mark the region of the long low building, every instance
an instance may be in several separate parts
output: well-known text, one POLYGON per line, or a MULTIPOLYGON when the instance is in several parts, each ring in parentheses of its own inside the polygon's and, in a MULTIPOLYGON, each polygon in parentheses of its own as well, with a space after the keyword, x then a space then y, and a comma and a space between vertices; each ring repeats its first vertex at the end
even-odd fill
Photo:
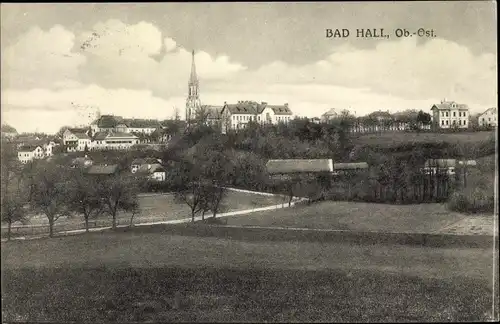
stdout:
POLYGON ((277 175, 305 174, 324 173, 333 174, 333 175, 341 173, 343 171, 352 171, 366 169, 370 166, 365 162, 345 163, 334 163, 332 159, 275 159, 267 161, 266 167, 268 174, 272 176, 277 175))

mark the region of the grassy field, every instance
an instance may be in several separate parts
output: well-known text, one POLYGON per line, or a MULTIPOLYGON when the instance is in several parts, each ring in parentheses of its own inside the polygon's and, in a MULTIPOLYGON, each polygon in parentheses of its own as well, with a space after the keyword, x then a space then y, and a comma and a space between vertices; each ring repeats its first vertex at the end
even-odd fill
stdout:
POLYGON ((299 206, 288 209, 281 209, 274 211, 266 211, 228 218, 227 225, 243 225, 289 227, 323 229, 366 231, 389 232, 431 233, 466 217, 465 215, 448 211, 444 204, 393 205, 356 202, 337 202, 327 201, 307 206, 299 206))
MULTIPOLYGON (((134 223, 175 220, 190 217, 190 208, 186 205, 175 202, 173 196, 169 194, 162 195, 156 194, 144 195, 139 198, 141 213, 134 217, 134 223)), ((275 196, 268 196, 232 191, 228 191, 228 195, 224 202, 225 206, 223 212, 249 209, 279 204, 287 201, 286 198, 275 196)), ((62 231, 80 229, 84 228, 83 217, 77 217, 69 218, 61 217, 58 221, 55 226, 56 231, 62 231)), ((39 234, 48 233, 48 226, 35 228, 14 230, 13 236, 20 235, 39 234)), ((111 225, 111 218, 106 215, 90 223, 92 227, 103 227, 111 225)), ((120 213, 117 220, 118 225, 123 224, 129 224, 130 220, 130 215, 125 213, 120 213)), ((31 224, 38 225, 48 224, 47 218, 42 215, 31 219, 31 224)), ((6 229, 2 229, 2 236, 6 234, 6 229)))
POLYGON ((481 132, 469 132, 447 133, 430 133, 424 132, 419 134, 412 132, 385 132, 374 134, 366 134, 353 138, 353 144, 370 145, 379 145, 383 146, 390 145, 396 145, 408 143, 433 143, 440 142, 472 144, 481 142, 495 137, 495 133, 492 131, 485 131, 481 132))
POLYGON ((41 321, 82 321, 86 322, 109 321, 215 321, 219 322, 264 321, 382 322, 413 321, 483 321, 491 306, 491 251, 479 249, 438 249, 401 246, 366 246, 294 242, 244 242, 210 238, 193 238, 156 234, 130 233, 98 233, 60 239, 2 243, 2 320, 41 321))

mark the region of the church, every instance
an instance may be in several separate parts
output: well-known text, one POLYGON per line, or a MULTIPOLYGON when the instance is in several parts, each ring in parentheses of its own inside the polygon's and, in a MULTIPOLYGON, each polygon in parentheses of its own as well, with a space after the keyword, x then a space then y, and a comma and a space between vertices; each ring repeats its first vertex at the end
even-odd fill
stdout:
POLYGON ((202 105, 200 98, 199 86, 199 82, 196 69, 194 54, 194 49, 192 52, 192 61, 191 72, 188 84, 188 96, 186 102, 186 120, 188 127, 195 122, 201 122, 216 127, 220 127, 222 132, 225 133, 229 130, 236 130, 244 128, 251 121, 261 124, 270 124, 287 123, 294 118, 292 111, 287 103, 280 105, 270 105, 265 102, 259 103, 255 101, 239 101, 234 104, 229 104, 225 101, 223 106, 206 105, 202 105))

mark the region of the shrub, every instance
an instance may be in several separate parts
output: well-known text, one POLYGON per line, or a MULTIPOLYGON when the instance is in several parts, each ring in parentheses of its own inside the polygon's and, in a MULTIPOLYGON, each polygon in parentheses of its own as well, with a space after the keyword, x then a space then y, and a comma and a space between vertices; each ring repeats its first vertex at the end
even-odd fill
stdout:
POLYGON ((448 201, 447 206, 449 210, 459 212, 471 214, 478 213, 493 213, 494 209, 494 197, 492 193, 480 188, 468 189, 468 188, 453 193, 450 197, 448 201))

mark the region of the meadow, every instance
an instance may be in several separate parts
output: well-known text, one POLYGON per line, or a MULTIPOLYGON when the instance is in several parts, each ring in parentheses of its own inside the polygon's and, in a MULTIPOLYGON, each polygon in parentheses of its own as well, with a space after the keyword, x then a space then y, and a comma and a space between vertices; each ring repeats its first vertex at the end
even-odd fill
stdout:
MULTIPOLYGON (((172 220, 177 220, 191 217, 191 212, 187 205, 175 201, 173 195, 169 194, 144 194, 139 197, 140 211, 134 218, 134 223, 149 222, 156 222, 172 220)), ((249 209, 285 203, 286 199, 280 196, 270 196, 255 194, 232 191, 228 191, 227 196, 224 201, 224 206, 220 212, 224 212, 249 209)), ((43 215, 38 215, 30 219, 29 225, 34 225, 30 228, 14 228, 12 234, 14 236, 48 233, 48 219, 43 215)), ((84 229, 83 217, 74 216, 69 218, 65 217, 61 217, 55 224, 55 232, 84 229)), ((111 218, 105 214, 96 219, 90 221, 90 227, 104 227, 111 226, 111 218)), ((130 214, 126 213, 120 213, 117 218, 117 225, 126 225, 130 224, 130 214)), ((6 235, 6 228, 2 227, 2 236, 6 235)), ((212 213, 208 213, 204 216, 210 217, 212 213)))
POLYGON ((452 144, 477 144, 495 138, 495 131, 462 132, 450 133, 426 132, 417 133, 415 132, 397 132, 388 131, 384 132, 356 135, 358 134, 353 134, 353 144, 362 145, 387 146, 408 144, 409 143, 437 143, 446 142, 452 144))
POLYGON ((393 205, 357 202, 335 201, 326 201, 307 205, 303 205, 288 209, 282 209, 274 211, 264 211, 236 217, 227 218, 227 225, 256 226, 285 227, 361 231, 388 232, 429 233, 436 232, 445 227, 464 219, 465 215, 455 212, 451 212, 446 209, 446 205, 440 204, 393 205))
POLYGON ((491 305, 491 251, 480 249, 444 249, 402 246, 367 246, 297 242, 245 242, 211 238, 182 237, 160 233, 136 233, 132 231, 125 233, 94 233, 86 235, 31 241, 2 243, 2 321, 77 321, 82 322, 170 321, 179 322, 207 321, 226 322, 302 321, 343 322, 462 321, 487 320, 491 305))

